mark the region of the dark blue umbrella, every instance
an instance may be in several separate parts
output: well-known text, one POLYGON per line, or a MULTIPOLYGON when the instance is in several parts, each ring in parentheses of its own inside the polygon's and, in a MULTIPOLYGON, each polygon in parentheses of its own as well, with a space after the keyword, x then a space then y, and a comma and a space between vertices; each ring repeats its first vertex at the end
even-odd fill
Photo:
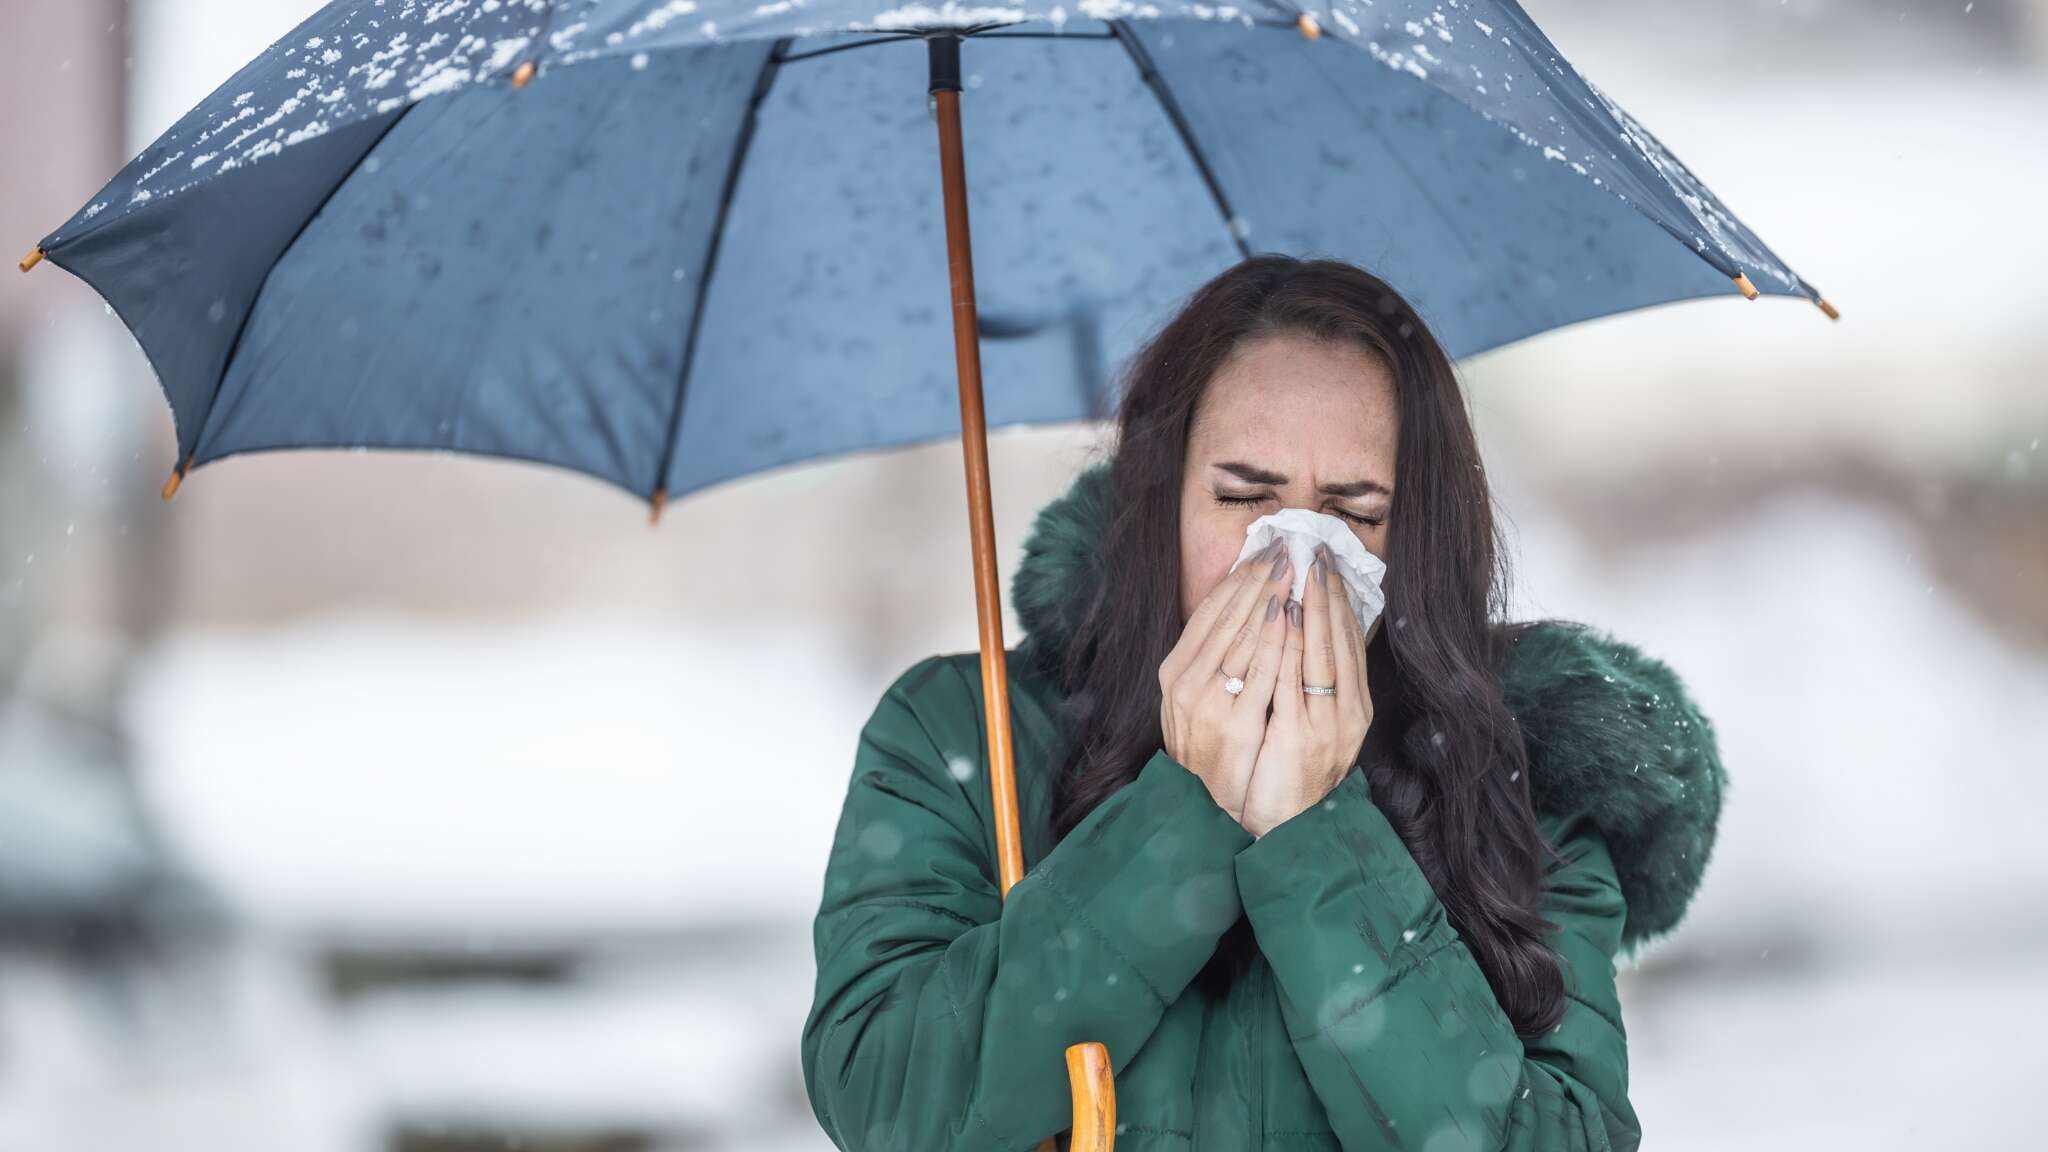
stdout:
POLYGON ((958 32, 990 425, 1104 417, 1111 369, 1191 286, 1254 250, 1339 256, 1369 267, 1411 296, 1455 357, 1565 324, 1671 300, 1733 291, 1819 298, 1636 122, 1576 73, 1515 3, 1340 2, 1330 7, 1127 3, 886 9, 845 0, 336 0, 251 62, 139 155, 36 250, 91 284, 129 325, 158 374, 176 418, 178 472, 243 451, 321 446, 433 449, 521 458, 576 469, 658 502, 778 464, 953 435, 959 428, 935 133, 927 109, 927 32, 958 32))
MULTIPOLYGON (((1589 317, 1731 290, 1808 297, 1835 314, 1642 127, 1573 70, 1512 0, 1338 0, 1319 8, 1084 0, 1079 6, 874 7, 843 0, 335 0, 249 64, 149 147, 21 263, 50 259, 93 285, 149 355, 174 411, 180 453, 165 496, 191 467, 242 452, 324 446, 429 449, 526 459, 581 471, 661 502, 751 472, 807 458, 963 434, 1001 891, 1022 877, 985 426, 1107 416, 1107 374, 1191 287, 1255 250, 1340 257, 1401 286, 1455 357, 1589 317), (987 284, 976 294, 967 224, 971 200, 987 284)), ((1109 1056, 1099 1043, 1071 1046, 1075 1150, 1107 1150, 1115 1125, 1109 1056)))

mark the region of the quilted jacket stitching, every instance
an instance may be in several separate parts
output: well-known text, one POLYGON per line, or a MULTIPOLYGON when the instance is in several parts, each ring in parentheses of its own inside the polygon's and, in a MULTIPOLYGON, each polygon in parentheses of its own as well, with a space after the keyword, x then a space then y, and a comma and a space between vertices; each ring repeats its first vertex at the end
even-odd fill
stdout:
POLYGON ((1066 909, 1102 943, 1105 948, 1136 976, 1138 980, 1163 1007, 1171 1002, 1152 983, 1143 971, 1129 959, 1107 934, 1103 932, 1072 898, 1057 879, 1055 869, 1045 867, 1040 874, 1040 878, 1062 907, 1066 909))
POLYGON ((1457 936, 1450 936, 1424 950, 1412 955, 1408 962, 1397 969, 1367 996, 1350 1006, 1332 1020, 1308 1034, 1292 1037, 1296 1040, 1306 1040, 1321 1036, 1364 1008, 1377 1002, 1398 985, 1408 976, 1422 967, 1424 961, 1438 952, 1461 942, 1457 936))

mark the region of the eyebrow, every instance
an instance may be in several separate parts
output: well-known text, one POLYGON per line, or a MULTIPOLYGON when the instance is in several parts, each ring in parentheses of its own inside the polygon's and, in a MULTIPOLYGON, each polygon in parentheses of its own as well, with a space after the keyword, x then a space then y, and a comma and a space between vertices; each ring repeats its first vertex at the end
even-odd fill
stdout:
MULTIPOLYGON (((1228 472, 1249 483, 1282 486, 1290 481, 1285 475, 1247 463, 1229 461, 1216 463, 1211 466, 1228 472)), ((1391 490, 1373 479, 1362 479, 1351 481, 1326 483, 1319 486, 1321 493, 1343 497, 1358 497, 1377 493, 1391 496, 1391 490)))

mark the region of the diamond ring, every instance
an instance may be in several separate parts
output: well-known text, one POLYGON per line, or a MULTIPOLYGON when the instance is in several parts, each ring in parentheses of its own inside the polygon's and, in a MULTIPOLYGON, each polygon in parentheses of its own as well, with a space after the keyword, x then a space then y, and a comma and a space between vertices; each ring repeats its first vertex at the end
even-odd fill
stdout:
POLYGON ((1224 690, 1234 696, 1241 694, 1245 687, 1245 683, 1241 678, 1224 673, 1224 690))

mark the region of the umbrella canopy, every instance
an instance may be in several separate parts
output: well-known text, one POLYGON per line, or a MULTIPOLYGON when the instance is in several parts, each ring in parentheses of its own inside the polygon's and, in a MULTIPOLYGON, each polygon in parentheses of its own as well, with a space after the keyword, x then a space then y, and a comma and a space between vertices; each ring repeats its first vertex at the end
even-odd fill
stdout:
POLYGON ((1565 324, 1660 302, 1737 291, 1819 298, 1642 127, 1577 73, 1516 4, 1341 1, 1309 11, 1267 3, 876 7, 846 0, 335 0, 242 69, 133 160, 33 252, 89 281, 132 330, 161 380, 177 422, 179 471, 244 451, 318 446, 433 449, 559 464, 658 502, 781 463, 959 434, 936 142, 927 110, 927 32, 961 33, 962 104, 990 425, 1105 417, 1111 370, 1194 285, 1255 250, 1348 258, 1402 287, 1457 357, 1565 324))

